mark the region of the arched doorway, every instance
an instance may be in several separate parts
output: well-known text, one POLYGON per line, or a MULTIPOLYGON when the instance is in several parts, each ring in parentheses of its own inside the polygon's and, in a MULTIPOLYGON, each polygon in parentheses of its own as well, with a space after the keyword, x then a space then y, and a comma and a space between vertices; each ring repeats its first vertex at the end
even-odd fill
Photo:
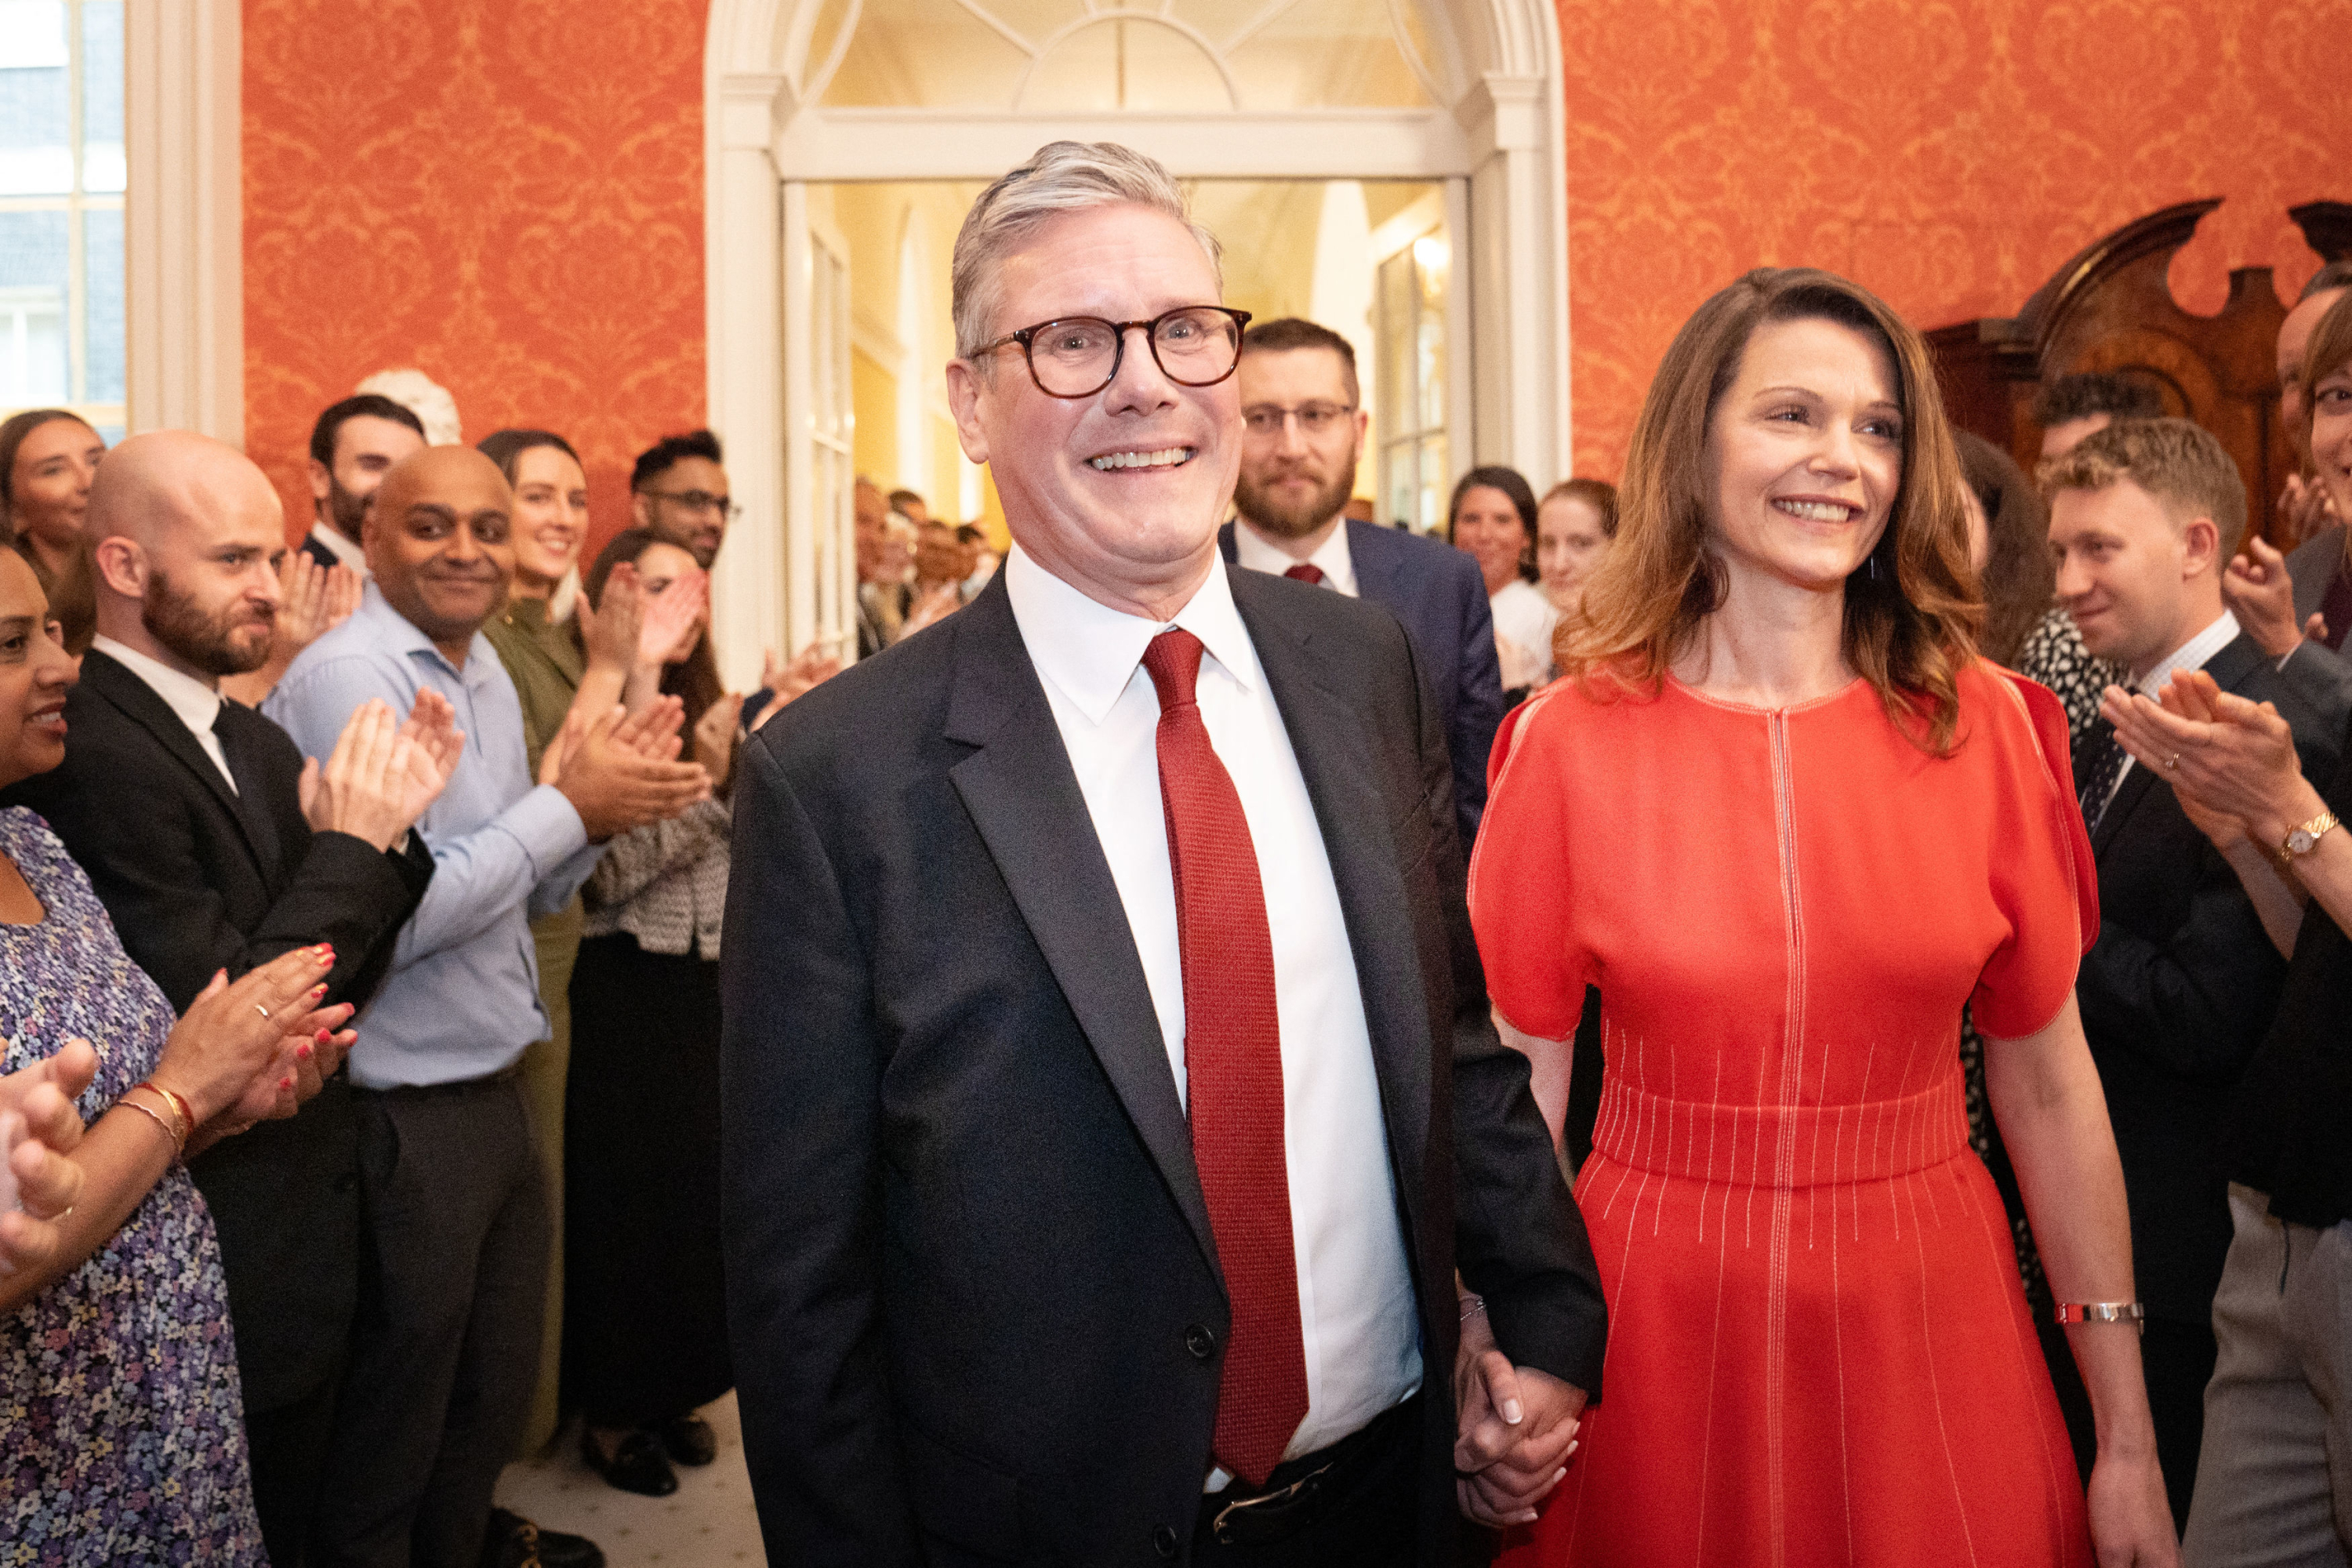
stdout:
POLYGON ((757 675, 759 649, 844 636, 854 586, 848 539, 847 268, 841 243, 825 220, 824 191, 836 182, 989 181, 1055 137, 1124 142, 1193 181, 1429 181, 1444 188, 1456 333, 1444 370, 1452 462, 1510 462, 1541 484, 1566 474, 1570 449, 1564 139, 1557 17, 1548 0, 1154 0, 1127 7, 1091 0, 712 0, 706 69, 707 241, 710 419, 729 445, 731 483, 750 519, 783 521, 740 530, 717 592, 722 659, 732 682, 757 675))

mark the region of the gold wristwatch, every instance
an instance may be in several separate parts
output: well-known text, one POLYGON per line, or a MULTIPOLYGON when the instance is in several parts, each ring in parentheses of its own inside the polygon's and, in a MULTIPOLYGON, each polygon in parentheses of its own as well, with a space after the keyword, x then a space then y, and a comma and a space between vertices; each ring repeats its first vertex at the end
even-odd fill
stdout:
POLYGON ((2340 826, 2338 820, 2332 813, 2324 811, 2317 816, 2288 832, 2282 844, 2282 858, 2288 861, 2309 855, 2326 834, 2340 826))

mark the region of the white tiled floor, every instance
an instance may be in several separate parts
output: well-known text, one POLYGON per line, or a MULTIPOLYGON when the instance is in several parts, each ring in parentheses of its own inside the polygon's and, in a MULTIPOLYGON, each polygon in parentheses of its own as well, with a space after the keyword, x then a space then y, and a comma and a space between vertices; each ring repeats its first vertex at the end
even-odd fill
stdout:
POLYGON ((508 1467, 498 1491, 498 1501, 545 1527, 587 1536, 604 1548, 609 1568, 675 1568, 765 1563, 743 1457, 735 1396, 731 1393, 702 1412, 719 1438, 719 1456, 709 1468, 678 1467, 680 1489, 668 1498, 646 1498, 610 1488, 579 1459, 576 1426, 569 1427, 549 1454, 508 1467))

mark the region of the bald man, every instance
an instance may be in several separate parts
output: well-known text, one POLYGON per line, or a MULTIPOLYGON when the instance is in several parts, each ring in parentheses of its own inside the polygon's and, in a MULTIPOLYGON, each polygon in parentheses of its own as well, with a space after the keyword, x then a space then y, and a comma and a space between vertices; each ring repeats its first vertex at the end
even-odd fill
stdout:
POLYGON ((510 490, 496 464, 469 447, 438 447, 416 451, 386 474, 362 527, 371 578, 358 611, 302 651, 263 707, 299 745, 315 752, 370 701, 404 710, 435 692, 450 704, 467 741, 446 788, 417 824, 437 868, 423 899, 397 935, 390 967, 349 1059, 359 1131, 363 1264, 355 1348, 334 1422, 313 1563, 448 1568, 534 1561, 553 1568, 603 1562, 594 1545, 492 1510, 492 1489, 520 1438, 538 1363, 550 1215, 516 1069, 527 1047, 547 1036, 528 920, 562 908, 593 868, 603 840, 706 798, 709 783, 698 766, 677 762, 676 700, 623 723, 612 713, 551 744, 533 782, 516 689, 479 626, 504 604, 513 569, 510 490))
MULTIPOLYGON (((418 903, 434 868, 408 831, 446 777, 437 765, 416 778, 394 770, 398 719, 381 705, 350 717, 310 763, 276 724, 219 693, 220 679, 253 669, 269 650, 284 547, 280 502, 260 469, 229 447, 184 432, 134 435, 110 454, 91 489, 88 527, 96 564, 96 637, 67 708, 68 737, 64 765, 19 785, 7 798, 42 813, 88 874, 130 953, 183 1011, 217 969, 236 975, 298 945, 333 943, 332 1000, 363 1003, 390 959, 393 935, 418 903)), ((338 1076, 293 1120, 264 1122, 190 1162, 219 1234, 238 1353, 257 1509, 272 1562, 298 1565, 318 1493, 322 1446, 350 1341, 359 1276, 356 1131, 349 1085, 338 1076)), ((410 729, 454 743, 448 706, 436 694, 415 705, 410 729)))

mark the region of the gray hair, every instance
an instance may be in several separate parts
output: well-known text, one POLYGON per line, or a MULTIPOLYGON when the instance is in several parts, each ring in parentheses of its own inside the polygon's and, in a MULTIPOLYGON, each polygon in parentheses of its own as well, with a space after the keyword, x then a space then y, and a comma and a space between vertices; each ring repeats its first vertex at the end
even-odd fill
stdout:
POLYGON ((1158 161, 1118 143, 1056 141, 1040 148, 1025 164, 997 179, 978 197, 962 225, 954 246, 951 268, 952 314, 958 356, 971 360, 990 340, 990 326, 1002 299, 1001 264, 1038 226, 1061 213, 1115 204, 1130 204, 1165 214, 1186 225, 1202 247, 1222 290, 1221 248, 1213 234, 1192 219, 1185 196, 1171 174, 1158 161))

